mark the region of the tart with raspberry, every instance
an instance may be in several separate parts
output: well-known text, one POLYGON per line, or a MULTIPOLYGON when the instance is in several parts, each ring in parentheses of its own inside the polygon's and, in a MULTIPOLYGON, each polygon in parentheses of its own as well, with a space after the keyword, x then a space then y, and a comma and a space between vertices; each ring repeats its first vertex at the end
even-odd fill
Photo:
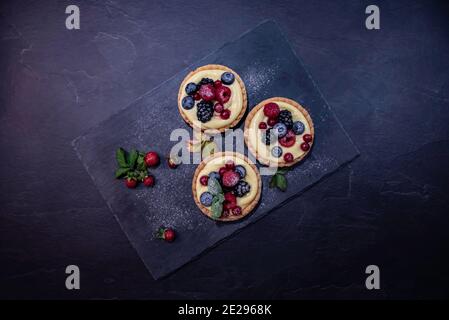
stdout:
POLYGON ((242 118, 247 108, 247 95, 245 86, 239 75, 233 70, 225 66, 219 65, 207 65, 198 68, 187 75, 180 86, 178 96, 178 107, 181 115, 186 122, 191 126, 202 130, 213 129, 221 131, 236 126, 242 118))
POLYGON ((233 221, 241 219, 250 213, 256 206, 260 198, 262 188, 262 184, 260 174, 257 168, 248 158, 241 154, 233 152, 220 152, 212 155, 201 162, 195 172, 192 183, 192 189, 194 200, 200 209, 206 216, 215 220, 224 221, 233 221))
POLYGON ((278 97, 274 97, 263 101, 251 110, 246 119, 244 136, 248 148, 257 159, 261 163, 268 166, 275 166, 286 167, 294 165, 300 161, 310 152, 314 138, 314 128, 312 120, 306 109, 297 102, 288 98, 278 97))

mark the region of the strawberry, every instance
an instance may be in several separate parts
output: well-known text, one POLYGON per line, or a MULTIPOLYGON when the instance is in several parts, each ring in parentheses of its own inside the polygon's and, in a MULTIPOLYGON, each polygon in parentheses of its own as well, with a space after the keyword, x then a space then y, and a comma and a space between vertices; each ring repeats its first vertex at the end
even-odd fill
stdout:
POLYGON ((202 99, 206 101, 211 101, 215 99, 215 96, 216 94, 214 86, 211 84, 204 84, 200 86, 199 93, 202 99))
POLYGON ((229 101, 230 98, 232 93, 230 88, 226 86, 221 86, 217 88, 216 89, 215 96, 216 100, 222 104, 224 104, 229 101))
POLYGON ((154 166, 157 166, 159 163, 159 157, 157 153, 155 152, 149 152, 145 155, 144 160, 148 167, 154 166))
POLYGON ((160 239, 162 239, 168 242, 172 242, 175 240, 176 236, 175 230, 171 228, 167 228, 161 227, 157 230, 156 235, 156 237, 160 239))
POLYGON ((237 173, 233 171, 227 171, 223 174, 222 181, 223 185, 226 187, 231 188, 235 186, 238 182, 240 179, 240 175, 237 173))
POLYGON ((125 183, 128 188, 136 188, 137 184, 137 180, 136 180, 132 178, 129 178, 125 180, 125 183))
POLYGON ((273 102, 271 102, 264 105, 264 109, 263 111, 265 116, 266 116, 270 119, 275 119, 279 116, 280 110, 279 106, 275 103, 273 102))
POLYGON ((146 176, 143 180, 143 184, 148 187, 150 187, 154 186, 155 181, 154 177, 150 175, 151 176, 146 176))

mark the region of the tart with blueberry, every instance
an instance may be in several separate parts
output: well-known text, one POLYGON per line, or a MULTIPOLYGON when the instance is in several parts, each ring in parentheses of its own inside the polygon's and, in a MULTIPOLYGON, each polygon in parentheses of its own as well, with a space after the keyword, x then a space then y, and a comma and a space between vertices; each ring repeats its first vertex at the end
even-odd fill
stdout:
POLYGON ((275 97, 263 101, 253 108, 246 118, 244 135, 246 143, 249 149, 259 162, 265 165, 285 167, 291 166, 300 161, 307 155, 312 146, 314 138, 314 128, 312 120, 306 109, 297 102, 287 98, 279 97, 275 97))
POLYGON ((192 189, 194 200, 202 212, 211 219, 222 221, 234 221, 242 218, 249 214, 255 207, 259 201, 262 187, 261 178, 257 168, 248 158, 241 154, 233 152, 218 152, 207 158, 200 163, 195 172, 192 183, 192 189))
POLYGON ((181 84, 178 95, 178 107, 182 117, 190 126, 198 128, 203 131, 209 129, 215 129, 221 131, 233 127, 239 123, 245 113, 247 106, 247 97, 245 85, 237 73, 230 68, 220 65, 207 65, 198 68, 187 75, 181 84))

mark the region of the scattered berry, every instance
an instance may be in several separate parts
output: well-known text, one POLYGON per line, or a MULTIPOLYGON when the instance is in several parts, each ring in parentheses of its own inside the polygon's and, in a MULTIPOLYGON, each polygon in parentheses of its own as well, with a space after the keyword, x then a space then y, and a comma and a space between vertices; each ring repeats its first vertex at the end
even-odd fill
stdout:
POLYGON ((236 216, 238 216, 242 214, 242 210, 241 207, 237 206, 232 209, 232 214, 236 216))
POLYGON ((217 79, 214 83, 214 87, 217 88, 222 86, 222 81, 218 80, 217 79))
POLYGON ((207 192, 202 193, 200 197, 200 200, 201 204, 207 207, 211 206, 212 204, 213 199, 213 195, 209 192, 205 191, 207 192))
POLYGON ((214 111, 220 114, 223 112, 224 108, 224 106, 220 103, 216 103, 214 106, 214 111))
POLYGON ((221 80, 224 84, 229 85, 230 85, 234 82, 235 78, 234 74, 230 72, 224 72, 221 76, 221 80))
POLYGON ((207 84, 212 84, 213 86, 214 82, 212 79, 208 78, 202 78, 200 82, 200 85, 207 84))
POLYGON ((169 228, 165 230, 164 235, 164 240, 168 242, 173 242, 175 239, 176 235, 174 230, 169 228))
POLYGON ((137 180, 136 180, 132 178, 131 179, 129 178, 125 180, 125 183, 128 188, 136 188, 137 184, 137 180))
POLYGON ((172 242, 174 241, 176 237, 176 233, 175 232, 172 228, 168 228, 160 227, 157 232, 156 235, 157 238, 162 239, 168 242, 172 242))
POLYGON ((158 165, 160 160, 158 154, 155 152, 149 152, 145 155, 144 160, 148 167, 156 166, 158 165))
POLYGON ((280 110, 279 106, 276 103, 272 102, 270 103, 266 103, 268 104, 264 105, 264 109, 263 111, 265 116, 269 118, 270 119, 275 119, 279 116, 280 110))
POLYGON ((291 153, 287 153, 285 154, 284 155, 284 161, 288 163, 293 161, 293 155, 291 153))
POLYGON ((272 127, 279 121, 275 118, 270 118, 267 120, 267 124, 272 127))
POLYGON ((278 146, 276 146, 272 148, 271 153, 273 156, 278 158, 281 157, 281 156, 283 152, 282 148, 278 146))
POLYGON ((279 114, 279 119, 278 117, 279 122, 283 123, 288 127, 286 128, 291 129, 293 125, 292 115, 290 111, 286 110, 282 110, 279 114))
POLYGON ((207 186, 208 184, 208 182, 209 176, 204 175, 200 177, 200 184, 204 186, 207 186))
POLYGON ((205 101, 203 100, 197 104, 197 117, 199 121, 204 123, 210 121, 213 115, 213 106, 212 102, 205 101))
POLYGON ((246 181, 242 180, 240 180, 235 187, 233 192, 235 196, 240 197, 242 197, 249 192, 250 192, 251 188, 251 187, 246 181))
POLYGON ((246 175, 246 171, 245 167, 241 165, 237 165, 236 167, 235 165, 235 170, 240 176, 240 178, 244 178, 246 175))
POLYGON ((220 115, 221 119, 225 120, 229 119, 230 115, 231 115, 231 111, 229 109, 225 109, 225 111, 224 109, 220 115))
POLYGON ((221 178, 227 170, 225 167, 221 167, 219 170, 219 174, 221 178))
POLYGON ((304 143, 301 143, 300 147, 302 151, 306 152, 307 151, 310 149, 310 145, 306 142, 302 142, 304 143))
POLYGON ((186 85, 185 90, 188 95, 194 95, 198 89, 197 85, 195 83, 191 82, 186 85))
POLYGON ((215 89, 215 99, 219 102, 223 104, 224 104, 230 100, 231 94, 232 93, 230 88, 226 86, 222 86, 215 89))
POLYGON ((196 101, 201 100, 201 94, 200 96, 199 92, 196 92, 194 95, 194 100, 196 101))
POLYGON ((154 177, 150 175, 150 176, 145 177, 143 180, 143 184, 148 187, 150 187, 154 186, 155 181, 154 177))
POLYGON ((194 98, 191 96, 187 96, 182 99, 182 107, 187 110, 189 110, 193 108, 195 103, 194 98))
POLYGON ((169 158, 168 156, 167 161, 169 168, 174 169, 178 167, 178 162, 174 159, 170 157, 169 158))
POLYGON ((211 84, 202 84, 199 90, 199 93, 203 100, 207 101, 211 101, 215 99, 215 89, 213 85, 211 84))
POLYGON ((225 168, 228 170, 234 170, 235 168, 235 163, 231 160, 227 161, 225 164, 225 168))
POLYGON ((311 143, 313 139, 312 135, 308 134, 305 134, 303 137, 304 142, 310 143, 310 141, 311 143))
POLYGON ((305 128, 304 124, 300 121, 297 121, 293 123, 293 125, 292 129, 295 134, 298 135, 302 134, 304 132, 305 128))
POLYGON ((263 122, 260 122, 258 127, 260 128, 258 129, 266 129, 267 127, 267 123, 263 122))
POLYGON ((219 181, 221 180, 221 176, 218 172, 214 171, 212 172, 210 172, 209 175, 209 179, 217 179, 215 180, 219 181))
POLYGON ((288 130, 287 134, 286 134, 283 138, 279 139, 279 143, 284 147, 288 147, 286 148, 293 146, 296 141, 296 136, 292 130, 288 130))
POLYGON ((240 179, 240 175, 237 173, 233 171, 226 171, 223 175, 222 180, 222 184, 226 187, 231 188, 235 186, 239 181, 240 179))
POLYGON ((273 134, 279 138, 280 138, 284 137, 287 133, 287 128, 285 124, 281 123, 278 123, 273 126, 273 131, 272 129, 273 134))

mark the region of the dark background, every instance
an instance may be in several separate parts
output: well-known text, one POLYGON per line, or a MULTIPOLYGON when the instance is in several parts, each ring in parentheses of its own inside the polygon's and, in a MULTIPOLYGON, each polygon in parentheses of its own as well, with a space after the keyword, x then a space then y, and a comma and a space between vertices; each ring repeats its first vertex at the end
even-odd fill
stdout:
POLYGON ((102 299, 143 298, 209 299, 218 298, 449 298, 449 290, 449 86, 449 6, 438 1, 183 1, 2 1, 0 8, 1 43, 0 80, 0 266, 0 298, 98 298, 102 299), (121 230, 72 149, 71 141, 180 70, 266 19, 275 19, 288 37, 361 153, 360 157, 279 210, 275 211, 165 279, 154 281, 121 230), (65 290, 65 266, 77 264, 81 271, 81 291, 65 290), (365 267, 370 264, 379 265, 381 272, 381 290, 365 290, 365 267), (381 13, 381 29, 370 31, 365 28, 365 9, 368 4, 379 5, 381 13), (81 12, 81 30, 65 29, 65 6, 77 3, 81 12), (346 101, 358 102, 358 109, 346 109, 346 101))

